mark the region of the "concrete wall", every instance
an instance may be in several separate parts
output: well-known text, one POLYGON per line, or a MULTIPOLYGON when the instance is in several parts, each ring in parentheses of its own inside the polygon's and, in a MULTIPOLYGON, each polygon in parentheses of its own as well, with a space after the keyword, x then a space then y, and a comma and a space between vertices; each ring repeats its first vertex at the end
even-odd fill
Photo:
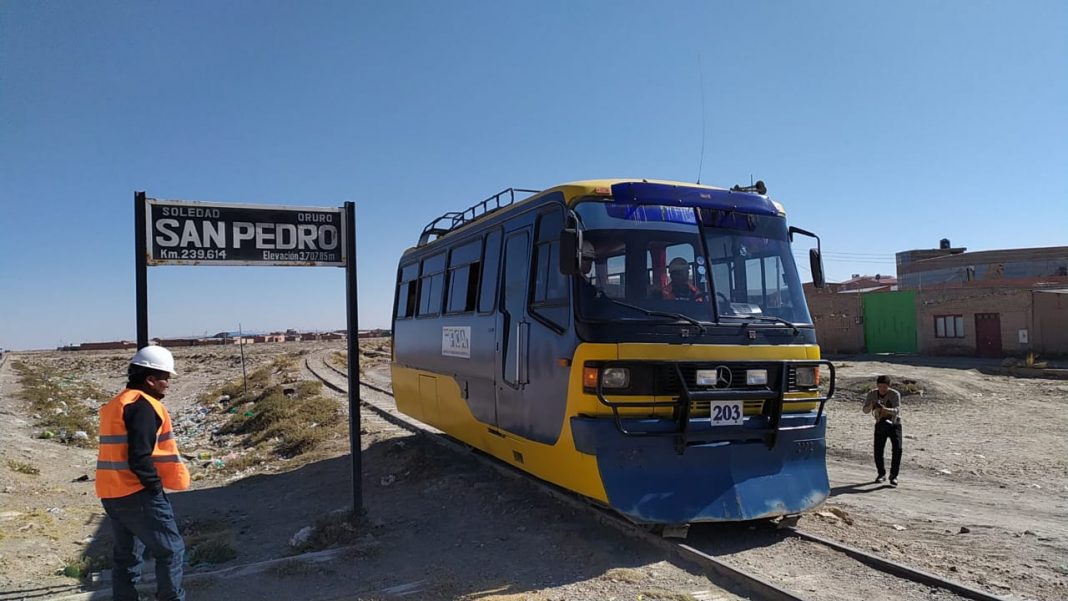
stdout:
POLYGON ((1032 340, 1035 352, 1046 355, 1068 355, 1068 294, 1034 291, 1033 296, 1035 336, 1032 340))
POLYGON ((860 294, 815 293, 808 296, 808 304, 816 329, 817 339, 824 354, 847 354, 864 352, 865 348, 864 326, 862 322, 862 303, 860 294))
POLYGON ((167 348, 176 347, 182 347, 195 346, 199 343, 197 339, 192 339, 180 338, 178 339, 161 339, 158 341, 159 345, 167 348))
POLYGON ((1004 355, 1019 355, 1033 350, 1034 336, 1032 316, 1032 291, 1028 289, 996 288, 965 288, 930 291, 917 291, 917 333, 919 353, 931 355, 974 355, 976 351, 975 313, 998 313, 1000 318, 1002 350, 1004 355), (935 338, 935 317, 941 315, 959 315, 963 316, 964 338, 935 338), (1019 330, 1026 330, 1028 342, 1020 343, 1019 330))
POLYGON ((78 350, 104 350, 127 349, 131 349, 136 348, 136 343, 129 341, 110 341, 108 342, 98 342, 82 343, 78 345, 78 350))
POLYGON ((258 335, 252 337, 252 340, 257 343, 264 343, 285 342, 285 335, 258 335))

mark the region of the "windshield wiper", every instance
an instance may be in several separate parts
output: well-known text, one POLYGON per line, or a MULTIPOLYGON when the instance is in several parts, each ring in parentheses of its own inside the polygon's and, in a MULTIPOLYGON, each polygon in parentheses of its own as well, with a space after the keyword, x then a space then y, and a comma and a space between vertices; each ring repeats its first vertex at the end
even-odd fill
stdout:
POLYGON ((756 321, 771 323, 780 323, 792 327, 796 335, 799 331, 799 327, 798 325, 783 318, 774 316, 738 315, 722 315, 721 313, 720 317, 726 317, 736 319, 744 320, 743 324, 740 324, 743 329, 748 326, 751 322, 756 321))
POLYGON ((698 327, 702 335, 706 333, 704 324, 697 320, 689 316, 679 313, 664 312, 651 310, 640 306, 624 302, 606 295, 602 292, 598 290, 597 298, 603 298, 615 304, 639 311, 650 316, 658 316, 684 320, 698 327))

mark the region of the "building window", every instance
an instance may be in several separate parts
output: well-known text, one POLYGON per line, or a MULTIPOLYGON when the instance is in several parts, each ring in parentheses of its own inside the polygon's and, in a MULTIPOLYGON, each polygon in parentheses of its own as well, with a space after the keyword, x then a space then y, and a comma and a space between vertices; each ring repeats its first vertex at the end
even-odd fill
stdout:
POLYGON ((935 316, 935 338, 964 338, 964 324, 962 315, 946 315, 944 316, 935 316))

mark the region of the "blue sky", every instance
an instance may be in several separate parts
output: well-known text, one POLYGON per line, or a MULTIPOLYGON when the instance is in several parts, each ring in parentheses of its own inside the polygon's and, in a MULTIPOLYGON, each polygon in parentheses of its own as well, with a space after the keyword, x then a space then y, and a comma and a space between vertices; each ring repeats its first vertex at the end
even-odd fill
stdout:
MULTIPOLYGON (((540 188, 598 176, 696 180, 704 138, 703 183, 726 186, 762 178, 796 225, 821 233, 831 280, 857 273, 893 273, 896 250, 934 247, 943 236, 972 250, 1068 244, 1068 5, 1063 2, 444 2, 14 2, 0 2, 0 347, 22 349, 135 337, 132 197, 136 189, 158 198, 317 206, 357 202, 361 327, 388 327, 396 261, 429 220, 511 186, 540 188)), ((150 335, 169 336, 237 329, 344 328, 344 271, 336 268, 226 267, 158 267, 149 269, 150 335)))

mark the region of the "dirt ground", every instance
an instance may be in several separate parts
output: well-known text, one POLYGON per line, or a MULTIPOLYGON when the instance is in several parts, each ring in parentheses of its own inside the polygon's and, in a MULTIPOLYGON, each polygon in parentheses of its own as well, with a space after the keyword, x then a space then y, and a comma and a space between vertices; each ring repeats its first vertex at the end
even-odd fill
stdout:
MULTIPOLYGON (((846 360, 838 363, 839 392, 829 404, 828 463, 833 495, 823 507, 802 519, 799 527, 1016 599, 1064 599, 1068 591, 1068 382, 983 375, 974 370, 846 360), (917 392, 904 397, 905 458, 897 490, 875 484, 871 459, 872 419, 860 412, 860 397, 883 372, 917 392)), ((333 582, 362 599, 395 598, 414 589, 418 599, 727 599, 735 597, 644 546, 567 509, 522 482, 508 482, 470 458, 459 456, 366 415, 363 430, 365 500, 368 519, 354 536, 337 538, 353 546, 351 561, 326 568, 274 570, 270 578, 291 582, 333 582)), ((348 441, 343 431, 306 456, 249 462, 237 437, 215 435, 222 415, 196 398, 243 373, 237 347, 176 349, 180 373, 167 398, 183 453, 189 454, 195 481, 192 490, 170 495, 196 563, 188 568, 191 573, 295 554, 290 538, 316 521, 329 534, 330 514, 350 505, 348 441), (227 552, 211 555, 209 541, 227 552)), ((0 369, 0 601, 77 591, 78 580, 60 574, 74 567, 91 572, 105 567, 109 538, 93 488, 95 450, 39 438, 42 430, 22 399, 15 360, 67 374, 66 387, 86 382, 111 395, 122 387, 127 352, 15 353, 0 369)), ((245 350, 248 372, 282 355, 316 356, 345 348, 343 342, 250 345, 245 350)), ((388 385, 388 341, 367 341, 364 368, 367 378, 388 385)), ((770 558, 785 575, 801 571, 807 587, 819 587, 820 579, 808 563, 780 554, 770 558)), ((745 565, 760 560, 759 550, 738 551, 736 544, 722 556, 745 565)), ((340 597, 311 583, 301 591, 308 600, 340 597)), ((209 586, 196 591, 196 598, 227 598, 226 589, 209 586)), ((96 408, 108 398, 66 400, 96 408)))
POLYGON ((1000 594, 1021 598, 1068 599, 1068 381, 989 376, 970 369, 845 360, 839 363, 839 391, 829 404, 828 467, 832 486, 831 497, 823 509, 838 508, 845 511, 853 523, 820 513, 802 521, 802 527, 890 558, 1000 594), (863 396, 879 373, 890 375, 895 382, 913 382, 920 393, 903 397, 904 453, 898 489, 874 484, 875 469, 872 459, 873 419, 860 411, 863 396))
MULTIPOLYGON (((296 554, 290 540, 304 528, 325 522, 324 546, 338 539, 353 548, 342 561, 323 566, 298 562, 271 570, 235 591, 227 581, 189 587, 192 599, 485 599, 491 601, 570 599, 714 600, 738 598, 664 559, 659 553, 551 500, 523 481, 509 481, 470 457, 458 456, 369 414, 362 421, 364 499, 368 518, 354 537, 330 532, 331 514, 352 507, 347 437, 339 437, 309 455, 229 470, 229 463, 241 463, 234 441, 210 436, 214 415, 205 416, 197 398, 206 388, 241 375, 240 360, 234 361, 231 350, 176 349, 179 374, 167 398, 182 452, 192 457, 193 488, 170 496, 187 542, 187 556, 197 554, 197 540, 223 540, 237 555, 222 562, 189 565, 187 574, 296 554), (195 459, 209 453, 211 460, 195 459)), ((76 581, 59 573, 82 555, 107 556, 110 537, 92 487, 95 451, 35 438, 39 432, 19 401, 17 377, 9 364, 0 369, 0 410, 3 414, 0 457, 40 467, 35 476, 0 468, 0 601, 65 594, 78 590, 76 581)), ((112 391, 121 388, 125 353, 78 354, 87 373, 80 376, 112 391)), ((324 347, 314 344, 263 345, 246 349, 249 372, 280 354, 317 355, 324 347)), ((388 377, 387 356, 373 340, 365 368, 369 376, 388 377)), ((66 353, 21 354, 16 360, 58 366, 70 360, 66 353)), ((343 343, 334 343, 330 352, 344 349, 343 343)), ((330 398, 344 406, 338 394, 330 398)))

